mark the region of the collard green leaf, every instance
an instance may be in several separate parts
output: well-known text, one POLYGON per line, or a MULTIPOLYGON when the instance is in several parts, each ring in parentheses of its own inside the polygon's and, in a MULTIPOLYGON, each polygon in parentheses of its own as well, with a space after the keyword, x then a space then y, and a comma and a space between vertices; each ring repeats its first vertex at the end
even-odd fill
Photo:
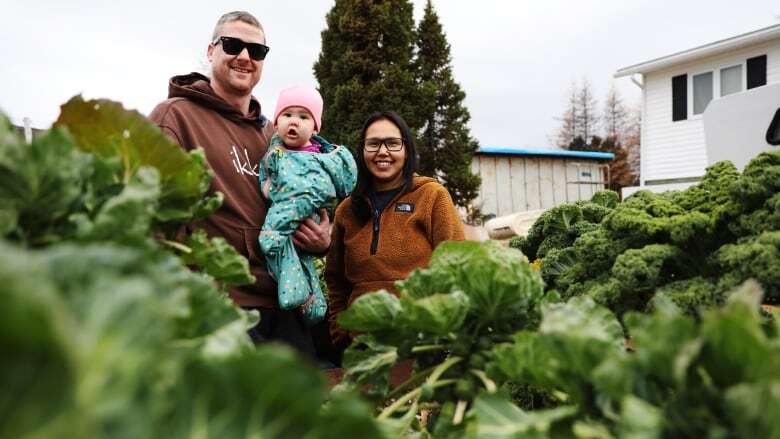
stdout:
POLYGON ((573 406, 566 406, 552 409, 529 412, 525 412, 515 406, 505 399, 495 395, 482 394, 474 402, 474 406, 470 413, 472 419, 467 428, 467 437, 484 439, 485 438, 548 438, 555 423, 566 419, 574 415, 578 410, 573 406))
POLYGON ((147 437, 298 437, 327 438, 332 427, 324 422, 343 418, 341 427, 367 433, 362 437, 378 437, 378 428, 353 399, 344 398, 330 408, 327 415, 319 415, 325 395, 324 379, 314 368, 286 348, 268 345, 255 350, 246 334, 247 316, 228 303, 206 275, 190 272, 178 259, 151 247, 123 247, 115 245, 59 245, 34 253, 0 244, 0 279, 6 287, 0 290, 5 305, 0 311, 0 348, 3 364, 0 427, 3 436, 20 437, 31 432, 44 437, 101 437, 124 438, 147 437), (209 293, 221 300, 208 300, 209 293))
POLYGON ((244 285, 254 283, 255 279, 249 270, 249 264, 246 258, 237 252, 224 238, 218 237, 209 238, 203 230, 198 230, 189 236, 185 244, 190 248, 191 252, 181 254, 181 258, 186 264, 197 267, 228 286, 244 285))
POLYGON ((389 389, 389 380, 388 376, 390 369, 398 359, 396 347, 382 344, 369 335, 359 335, 344 353, 342 361, 346 371, 344 382, 351 381, 360 384, 372 384, 371 392, 383 396, 389 389))
POLYGON ((621 405, 621 416, 617 427, 619 437, 630 439, 659 439, 663 437, 664 423, 663 413, 661 409, 646 402, 639 398, 629 395, 624 398, 621 405))
POLYGON ((43 433, 80 436, 78 421, 57 426, 57 419, 67 418, 75 400, 77 368, 75 346, 70 343, 68 336, 74 329, 68 312, 57 295, 53 284, 46 279, 44 266, 28 255, 0 241, 0 298, 3 302, 0 312, 0 362, 2 369, 0 376, 0 437, 21 437, 34 431, 43 433))
POLYGON ((496 346, 493 351, 493 361, 490 365, 498 371, 509 380, 521 383, 529 383, 548 388, 552 388, 560 384, 559 375, 560 363, 557 359, 555 351, 550 347, 546 340, 537 333, 529 331, 522 331, 515 334, 512 344, 501 344, 496 346))
POLYGON ((414 299, 408 296, 402 296, 401 301, 400 325, 408 329, 438 335, 445 335, 460 328, 469 310, 469 298, 462 291, 456 291, 450 294, 437 294, 418 299, 414 299))
POLYGON ((80 239, 91 241, 113 241, 117 242, 140 241, 148 238, 151 234, 151 228, 157 208, 160 195, 160 187, 159 176, 155 168, 141 167, 119 194, 107 200, 100 208, 92 222, 84 217, 79 228, 78 235, 80 239))
POLYGON ((688 377, 696 371, 691 369, 698 357, 699 349, 698 332, 694 321, 690 317, 677 313, 667 313, 659 311, 652 316, 631 313, 625 317, 625 323, 628 329, 635 351, 629 355, 614 355, 606 358, 593 374, 593 380, 601 391, 618 401, 626 394, 631 393, 651 403, 658 403, 668 398, 670 389, 683 388, 688 384, 688 377))
POLYGON ((179 291, 172 291, 172 293, 183 295, 185 303, 180 312, 173 317, 176 325, 175 334, 176 339, 200 339, 213 336, 220 338, 215 332, 227 326, 239 325, 233 331, 238 330, 238 334, 225 334, 237 341, 247 345, 250 339, 239 334, 243 332, 247 331, 257 319, 254 315, 235 306, 227 294, 215 290, 213 278, 203 274, 192 272, 192 273, 179 273, 179 291))
POLYGON ((590 299, 585 297, 576 297, 566 303, 549 305, 543 311, 543 318, 538 331, 543 334, 559 335, 569 337, 601 342, 621 347, 624 339, 622 327, 613 313, 606 308, 598 305, 590 299))
POLYGON ((321 438, 346 438, 350 437, 361 438, 378 438, 383 437, 380 428, 372 417, 371 409, 366 403, 355 398, 336 395, 331 394, 329 400, 322 409, 322 418, 319 429, 314 437, 321 438))
MULTIPOLYGON (((453 270, 447 269, 421 269, 417 268, 406 279, 396 282, 396 286, 399 291, 412 298, 421 298, 437 294, 450 292, 455 282, 453 270)), ((453 266, 457 266, 457 264, 448 264, 447 267, 453 266)))
POLYGON ((579 297, 562 304, 549 304, 543 311, 543 317, 538 332, 523 331, 515 335, 514 343, 495 347, 493 365, 508 379, 549 389, 562 389, 577 403, 589 406, 595 403, 593 391, 592 377, 596 369, 607 357, 624 355, 622 329, 615 316, 607 309, 597 305, 588 298, 579 297))
POLYGON ((159 173, 161 182, 161 199, 160 208, 156 214, 157 219, 162 222, 174 220, 186 221, 196 214, 201 215, 204 204, 213 204, 210 199, 202 200, 211 182, 211 175, 202 153, 187 153, 138 112, 126 110, 118 103, 105 100, 84 101, 80 96, 76 96, 62 106, 60 115, 54 126, 66 127, 75 139, 79 147, 103 159, 119 158, 123 166, 119 180, 127 184, 143 165, 156 168, 159 173))
POLYGON ((754 283, 743 288, 730 296, 728 305, 722 309, 708 311, 702 318, 701 333, 704 345, 702 349, 702 363, 717 386, 725 387, 748 381, 754 381, 777 376, 780 366, 780 353, 763 331, 758 313, 758 302, 760 295, 754 283))
POLYGON ((761 381, 754 383, 743 383, 730 388, 725 393, 726 415, 734 426, 735 433, 740 437, 780 438, 780 425, 777 421, 780 417, 780 380, 776 376, 774 380, 761 381))
POLYGON ((324 377, 317 375, 311 365, 305 363, 290 350, 277 346, 265 345, 237 356, 217 357, 194 357, 184 366, 175 384, 166 395, 170 402, 168 415, 160 420, 158 437, 244 437, 285 438, 315 436, 319 425, 318 413, 325 397, 324 377))
POLYGON ((398 298, 385 290, 382 290, 377 292, 363 295, 359 297, 352 303, 350 307, 339 316, 339 323, 343 328, 359 332, 390 331, 397 327, 396 319, 402 308, 398 298))
MULTIPOLYGON (((63 130, 53 129, 35 139, 30 146, 22 142, 0 144, 0 232, 14 239, 37 245, 54 241, 70 227, 68 216, 80 203, 85 179, 89 177, 91 157, 77 150, 71 138, 63 130)), ((18 140, 11 136, 10 141, 18 140)))
POLYGON ((431 259, 429 270, 452 272, 452 284, 448 286, 431 285, 431 290, 436 292, 461 290, 468 296, 470 303, 470 314, 484 325, 495 325, 508 320, 519 326, 535 324, 538 317, 538 305, 543 293, 543 284, 540 276, 536 270, 532 269, 526 258, 518 251, 494 242, 489 241, 484 243, 470 242, 446 242, 437 247, 431 259))

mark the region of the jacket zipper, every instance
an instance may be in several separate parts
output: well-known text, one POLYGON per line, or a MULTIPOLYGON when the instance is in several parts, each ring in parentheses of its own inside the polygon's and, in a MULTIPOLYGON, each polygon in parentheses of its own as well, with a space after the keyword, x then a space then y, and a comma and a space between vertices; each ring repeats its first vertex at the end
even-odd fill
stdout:
MULTIPOLYGON (((369 199, 369 206, 370 204, 373 211, 372 239, 370 247, 370 255, 375 255, 377 251, 380 228, 380 224, 381 216, 382 212, 374 207, 369 199)), ((394 196, 385 206, 383 210, 385 210, 408 191, 402 190, 394 196)))
POLYGON ((374 209, 373 222, 372 235, 372 239, 370 249, 370 255, 375 255, 376 254, 379 236, 381 214, 379 210, 374 209))

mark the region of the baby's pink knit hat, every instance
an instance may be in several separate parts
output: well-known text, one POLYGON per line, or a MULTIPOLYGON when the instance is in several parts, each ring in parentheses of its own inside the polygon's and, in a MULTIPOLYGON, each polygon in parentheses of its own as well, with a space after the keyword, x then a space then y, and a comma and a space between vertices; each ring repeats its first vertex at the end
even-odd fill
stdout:
POLYGON ((314 88, 303 86, 293 86, 282 91, 278 97, 274 118, 274 125, 276 125, 277 120, 281 112, 287 108, 296 106, 305 108, 310 112, 314 119, 315 123, 315 129, 319 131, 321 127, 321 119, 323 107, 323 100, 319 92, 314 88))

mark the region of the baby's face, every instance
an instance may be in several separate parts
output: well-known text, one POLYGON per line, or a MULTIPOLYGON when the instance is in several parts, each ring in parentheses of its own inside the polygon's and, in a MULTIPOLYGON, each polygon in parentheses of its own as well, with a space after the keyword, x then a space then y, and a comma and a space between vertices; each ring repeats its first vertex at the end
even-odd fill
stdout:
POLYGON ((279 115, 276 122, 276 127, 277 133, 281 138, 286 146, 296 148, 307 145, 312 135, 318 132, 315 128, 315 121, 311 114, 304 107, 294 107, 285 108, 279 115))

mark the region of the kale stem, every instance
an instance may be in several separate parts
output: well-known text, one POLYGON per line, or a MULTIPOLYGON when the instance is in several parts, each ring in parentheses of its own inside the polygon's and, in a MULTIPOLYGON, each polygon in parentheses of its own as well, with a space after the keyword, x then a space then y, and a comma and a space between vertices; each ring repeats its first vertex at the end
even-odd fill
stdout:
MULTIPOLYGON (((459 357, 450 357, 435 367, 433 371, 426 380, 426 384, 436 387, 447 385, 455 381, 456 380, 444 380, 438 381, 439 378, 447 369, 463 360, 459 357)), ((413 398, 418 398, 421 391, 422 390, 418 387, 400 397, 390 406, 384 409, 378 417, 378 419, 383 419, 389 417, 393 412, 399 408, 409 400, 413 398)), ((405 385, 406 383, 401 384, 405 385)))
POLYGON ((463 420, 468 403, 467 401, 463 400, 458 400, 455 412, 453 419, 453 425, 459 425, 463 420))
POLYGON ((443 362, 439 364, 436 368, 431 374, 425 382, 431 385, 434 384, 443 373, 452 366, 463 360, 461 357, 454 356, 448 358, 443 362))
POLYGON ((401 390, 405 388, 409 385, 415 382, 432 371, 436 366, 432 366, 428 368, 418 372, 392 390, 388 395, 388 399, 394 397, 399 394, 401 390))
MULTIPOLYGON (((426 384, 436 387, 443 386, 454 382, 454 380, 442 380, 437 383, 441 375, 454 365, 464 360, 459 357, 451 357, 438 364, 428 377, 429 378, 425 380, 426 384)), ((379 414, 378 419, 384 419, 390 416, 391 414, 408 401, 413 398, 419 398, 420 394, 420 388, 418 387, 407 392, 391 405, 385 409, 379 414)))
MULTIPOLYGON (((421 391, 421 387, 417 387, 400 397, 391 405, 386 408, 378 415, 377 419, 385 419, 411 399, 415 398, 419 398, 421 391)), ((442 387, 448 385, 453 384, 457 381, 453 379, 445 379, 428 383, 434 388, 442 387)))
POLYGON ((377 418, 379 420, 388 418, 390 415, 402 406, 408 401, 413 398, 418 398, 421 392, 421 388, 417 387, 400 397, 392 404, 386 408, 379 414, 377 418))
POLYGON ((488 378, 484 371, 476 369, 471 369, 470 372, 481 380, 488 393, 494 393, 498 390, 495 382, 488 378))
POLYGON ((178 250, 186 254, 188 254, 192 253, 192 249, 189 247, 183 244, 178 242, 165 239, 160 239, 159 242, 177 250, 178 250))
POLYGON ((434 344, 430 344, 432 345, 424 345, 416 346, 412 348, 411 352, 416 353, 432 351, 441 350, 445 349, 445 345, 434 344))

